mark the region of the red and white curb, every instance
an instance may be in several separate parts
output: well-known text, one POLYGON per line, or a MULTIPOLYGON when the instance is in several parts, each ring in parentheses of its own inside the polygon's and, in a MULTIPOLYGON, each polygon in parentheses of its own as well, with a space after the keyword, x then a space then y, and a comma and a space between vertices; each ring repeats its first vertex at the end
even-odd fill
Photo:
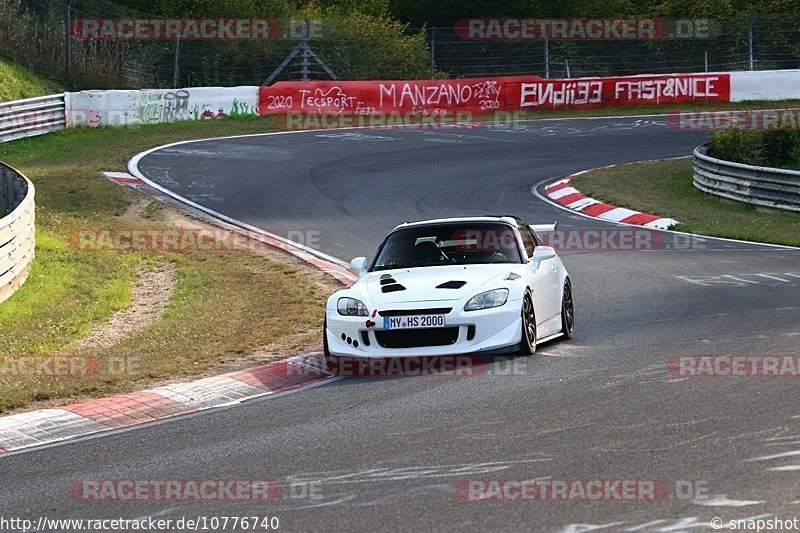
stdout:
POLYGON ((142 391, 112 396, 69 405, 59 408, 38 410, 0 418, 0 454, 59 442, 107 431, 118 430, 204 410, 227 406, 262 396, 306 389, 339 379, 328 372, 321 353, 315 352, 235 372, 184 383, 177 383, 142 391))
POLYGON ((609 221, 642 226, 654 229, 666 229, 679 223, 677 220, 672 219, 619 207, 588 197, 572 186, 571 182, 573 177, 592 171, 586 170, 568 176, 545 187, 545 195, 552 201, 569 209, 585 215, 609 221))
POLYGON ((102 173, 108 178, 120 184, 124 184, 129 185, 135 188, 142 187, 146 185, 143 181, 137 178, 126 172, 103 171, 102 173))

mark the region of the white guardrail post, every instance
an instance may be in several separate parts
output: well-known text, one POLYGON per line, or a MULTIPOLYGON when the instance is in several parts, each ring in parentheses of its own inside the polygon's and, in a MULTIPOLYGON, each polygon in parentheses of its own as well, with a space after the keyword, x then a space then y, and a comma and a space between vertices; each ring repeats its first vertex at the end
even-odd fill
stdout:
POLYGON ((0 163, 0 215, 5 215, 0 218, 0 302, 11 296, 27 279, 29 268, 34 256, 35 232, 34 220, 35 220, 34 186, 25 176, 10 166, 0 163))
POLYGON ((707 155, 708 144, 704 144, 694 149, 693 182, 695 187, 707 193, 733 200, 767 207, 800 212, 800 171, 755 166, 721 160, 707 155))

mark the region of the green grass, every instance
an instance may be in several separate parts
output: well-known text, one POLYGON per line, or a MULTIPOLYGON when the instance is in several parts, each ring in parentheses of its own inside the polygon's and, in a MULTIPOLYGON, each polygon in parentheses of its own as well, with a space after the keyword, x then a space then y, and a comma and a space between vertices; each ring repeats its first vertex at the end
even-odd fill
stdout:
POLYGON ((57 83, 42 79, 30 71, 24 68, 0 59, 0 102, 2 102, 63 92, 64 89, 57 83))
POLYGON ((625 164, 606 169, 599 169, 574 177, 572 181, 576 188, 587 195, 619 206, 669 217, 682 222, 675 229, 686 232, 759 242, 800 246, 800 213, 761 208, 709 195, 692 186, 692 158, 676 160, 625 164))
POLYGON ((88 325, 106 318, 114 311, 120 309, 129 303, 133 268, 142 258, 134 254, 122 255, 111 252, 89 254, 71 247, 61 235, 42 224, 38 231, 36 242, 36 257, 26 282, 14 296, 0 305, 0 354, 47 354, 52 353, 87 329, 88 325))
POLYGON ((48 135, 0 145, 0 158, 26 174, 36 184, 37 222, 36 256, 27 282, 8 300, 0 304, 0 358, 28 356, 81 355, 104 361, 125 357, 140 361, 136 371, 75 378, 22 377, 0 372, 0 413, 40 400, 60 403, 79 398, 137 389, 176 376, 194 376, 213 371, 224 363, 244 360, 259 347, 276 343, 304 331, 312 331, 302 339, 300 349, 317 348, 326 290, 307 278, 303 270, 284 261, 267 258, 246 251, 186 252, 144 251, 128 253, 77 249, 71 236, 80 230, 95 229, 130 230, 171 228, 164 223, 146 219, 158 213, 159 207, 145 207, 143 219, 119 218, 131 201, 132 190, 109 182, 98 173, 102 170, 121 170, 132 155, 152 146, 196 137, 265 132, 272 128, 268 119, 183 123, 140 128, 83 130, 48 135), (97 354, 86 348, 66 354, 71 343, 131 303, 131 289, 136 270, 167 261, 176 265, 178 286, 163 316, 152 326, 97 354))

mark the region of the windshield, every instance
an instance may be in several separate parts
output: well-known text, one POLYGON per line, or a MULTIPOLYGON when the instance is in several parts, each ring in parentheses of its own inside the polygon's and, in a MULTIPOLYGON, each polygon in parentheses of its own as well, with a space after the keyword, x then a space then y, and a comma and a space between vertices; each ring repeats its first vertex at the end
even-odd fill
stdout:
POLYGON ((456 223, 454 224, 434 224, 426 226, 411 227, 393 232, 387 238, 381 248, 371 270, 376 271, 400 268, 468 264, 511 263, 521 263, 522 259, 515 232, 510 226, 503 224, 484 223, 478 224, 456 223))

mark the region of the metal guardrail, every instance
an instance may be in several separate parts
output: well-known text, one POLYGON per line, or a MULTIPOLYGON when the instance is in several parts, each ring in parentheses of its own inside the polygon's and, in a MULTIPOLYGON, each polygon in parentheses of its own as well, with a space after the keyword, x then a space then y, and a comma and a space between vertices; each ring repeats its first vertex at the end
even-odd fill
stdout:
POLYGON ((66 116, 65 97, 63 93, 54 95, 0 103, 0 142, 5 142, 20 138, 39 135, 58 130, 66 129, 66 116))
POLYGON ((708 144, 704 144, 694 149, 693 182, 695 187, 707 193, 734 200, 761 206, 800 212, 800 171, 754 166, 717 159, 707 155, 708 144))
POLYGON ((7 213, 0 220, 0 302, 11 296, 27 279, 29 268, 34 256, 35 229, 34 224, 35 214, 34 187, 28 178, 13 168, 0 162, 0 215, 7 213))

